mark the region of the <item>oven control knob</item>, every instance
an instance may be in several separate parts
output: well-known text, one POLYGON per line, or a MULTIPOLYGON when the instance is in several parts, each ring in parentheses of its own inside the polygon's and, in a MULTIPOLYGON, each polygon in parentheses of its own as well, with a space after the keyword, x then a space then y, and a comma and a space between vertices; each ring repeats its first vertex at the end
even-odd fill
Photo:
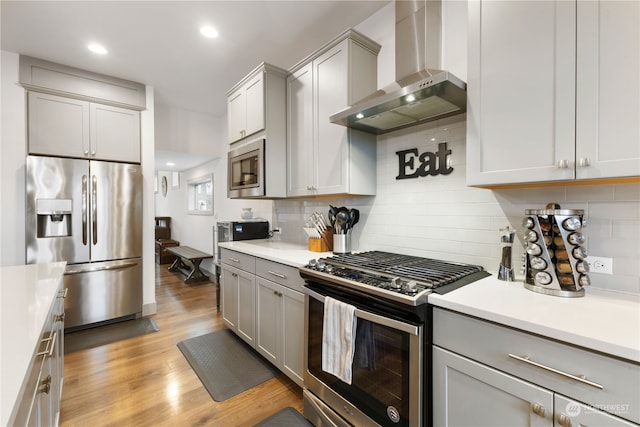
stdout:
POLYGON ((388 406, 387 409, 387 414, 389 419, 394 423, 398 423, 400 420, 400 414, 397 408, 396 408, 392 406, 388 406))
POLYGON ((391 278, 390 287, 392 289, 401 289, 402 285, 402 281, 401 278, 397 277, 396 277, 392 279, 391 278))
POLYGON ((316 268, 317 264, 317 260, 315 259, 311 259, 308 263, 308 267, 314 269, 316 268))
POLYGON ((417 289, 417 282, 414 280, 412 280, 406 283, 406 288, 408 291, 415 292, 417 289))
POLYGON ((334 269, 334 267, 330 264, 326 265, 326 266, 324 270, 327 273, 332 273, 334 269))
POLYGON ((316 269, 320 271, 324 271, 326 266, 325 262, 321 261, 318 261, 316 265, 316 269))

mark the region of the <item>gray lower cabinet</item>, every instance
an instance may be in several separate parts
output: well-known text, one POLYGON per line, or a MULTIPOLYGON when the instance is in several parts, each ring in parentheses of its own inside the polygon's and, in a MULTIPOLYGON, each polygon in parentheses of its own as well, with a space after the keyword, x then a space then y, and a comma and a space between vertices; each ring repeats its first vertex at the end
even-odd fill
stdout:
POLYGON ((448 310, 434 308, 433 365, 433 416, 434 426, 460 427, 465 426, 605 426, 609 427, 638 426, 640 421, 640 367, 637 363, 612 357, 448 310))
POLYGON ((552 392, 468 359, 434 346, 433 352, 434 410, 434 426, 553 426, 552 412, 553 408, 553 396, 552 392))
POLYGON ((222 267, 221 282, 222 313, 223 319, 226 325, 246 342, 250 345, 255 347, 254 341, 255 337, 255 276, 252 272, 225 265, 223 261, 222 267))
POLYGON ((300 276, 297 268, 223 248, 221 254, 221 304, 223 321, 233 331, 297 384, 302 386, 303 375, 304 331, 304 296, 302 289, 304 282, 300 276))
POLYGON ((304 312, 304 294, 268 280, 258 277, 256 284, 256 308, 257 324, 256 349, 301 387, 303 379, 303 360, 304 330, 303 326, 304 312))
POLYGON ((42 333, 39 346, 33 356, 24 384, 24 392, 20 400, 12 426, 22 426, 49 427, 58 425, 60 413, 64 370, 64 301, 65 293, 61 290, 53 304, 42 333))

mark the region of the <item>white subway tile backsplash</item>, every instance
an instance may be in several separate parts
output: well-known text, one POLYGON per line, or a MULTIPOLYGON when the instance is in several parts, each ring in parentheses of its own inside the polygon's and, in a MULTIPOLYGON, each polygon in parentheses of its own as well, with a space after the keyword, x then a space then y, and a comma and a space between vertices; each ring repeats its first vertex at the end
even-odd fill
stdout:
POLYGON ((640 184, 560 186, 518 189, 488 190, 466 186, 466 122, 457 117, 379 136, 377 146, 377 195, 373 197, 337 197, 331 198, 274 200, 274 224, 284 226, 282 239, 306 245, 306 236, 300 227, 314 210, 326 214, 330 205, 360 209, 361 218, 352 235, 353 250, 382 250, 481 265, 490 272, 497 272, 501 253, 499 229, 508 225, 518 232, 512 255, 514 269, 519 276, 524 251, 522 222, 526 209, 541 209, 551 202, 559 203, 563 209, 584 209, 587 222, 585 231, 588 254, 614 258, 614 275, 590 274, 593 287, 640 294, 640 184), (445 141, 452 152, 451 163, 454 169, 451 174, 412 179, 396 180, 399 170, 397 151, 416 147, 419 152, 437 150, 439 143, 445 141))
MULTIPOLYGON (((640 185, 636 184, 618 184, 614 186, 614 199, 618 201, 633 201, 637 202, 640 201, 640 185)), ((637 208, 640 210, 640 207, 637 208)))
POLYGON ((570 186, 566 187, 567 199, 574 202, 579 201, 591 202, 600 201, 610 201, 614 200, 614 185, 598 185, 596 186, 590 186, 589 192, 585 192, 582 186, 570 186))

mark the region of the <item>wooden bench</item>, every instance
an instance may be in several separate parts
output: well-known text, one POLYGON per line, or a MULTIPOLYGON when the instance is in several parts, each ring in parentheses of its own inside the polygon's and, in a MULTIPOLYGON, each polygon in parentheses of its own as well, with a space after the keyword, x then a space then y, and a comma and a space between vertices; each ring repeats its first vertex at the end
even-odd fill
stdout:
POLYGON ((203 252, 187 246, 166 247, 166 251, 167 251, 173 254, 177 257, 168 269, 169 271, 176 272, 180 272, 186 274, 184 281, 187 284, 199 282, 208 281, 209 277, 202 272, 199 266, 203 259, 213 258, 213 255, 203 252))

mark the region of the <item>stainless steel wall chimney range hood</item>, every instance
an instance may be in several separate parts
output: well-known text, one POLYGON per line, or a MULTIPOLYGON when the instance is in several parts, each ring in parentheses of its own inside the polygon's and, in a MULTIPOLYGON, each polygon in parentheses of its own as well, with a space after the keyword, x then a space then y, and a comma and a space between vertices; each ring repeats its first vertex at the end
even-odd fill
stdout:
POLYGON ((466 112, 466 84, 454 75, 440 69, 441 33, 441 0, 395 0, 396 25, 395 29, 396 67, 396 82, 330 117, 331 122, 370 133, 379 134, 466 112))

